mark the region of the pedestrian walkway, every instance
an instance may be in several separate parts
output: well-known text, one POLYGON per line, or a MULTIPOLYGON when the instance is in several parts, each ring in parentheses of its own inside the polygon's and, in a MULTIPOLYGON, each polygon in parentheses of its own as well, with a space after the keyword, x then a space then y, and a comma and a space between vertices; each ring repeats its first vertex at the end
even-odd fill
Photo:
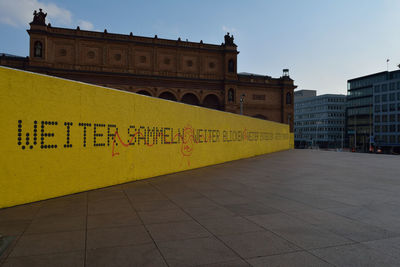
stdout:
POLYGON ((291 150, 140 181, 0 210, 0 232, 10 243, 0 258, 0 266, 211 266, 400 266, 400 156, 302 150, 291 150))

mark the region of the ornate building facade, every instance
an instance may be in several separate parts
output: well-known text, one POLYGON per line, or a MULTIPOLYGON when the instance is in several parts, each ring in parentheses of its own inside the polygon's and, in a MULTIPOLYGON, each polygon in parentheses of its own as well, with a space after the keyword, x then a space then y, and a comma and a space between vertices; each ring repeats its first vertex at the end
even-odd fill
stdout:
POLYGON ((2 65, 84 82, 195 105, 236 113, 242 112, 246 115, 288 124, 293 132, 293 92, 296 87, 285 69, 281 78, 275 78, 247 73, 237 73, 237 57, 239 53, 233 37, 228 33, 221 45, 192 42, 181 40, 171 40, 154 37, 135 36, 131 33, 126 35, 103 32, 98 32, 64 28, 52 27, 50 23, 46 24, 46 15, 40 8, 39 12, 34 11, 34 18, 28 31, 30 38, 30 48, 29 57, 25 58, 7 56, 3 54, 0 58, 0 65, 2 65))

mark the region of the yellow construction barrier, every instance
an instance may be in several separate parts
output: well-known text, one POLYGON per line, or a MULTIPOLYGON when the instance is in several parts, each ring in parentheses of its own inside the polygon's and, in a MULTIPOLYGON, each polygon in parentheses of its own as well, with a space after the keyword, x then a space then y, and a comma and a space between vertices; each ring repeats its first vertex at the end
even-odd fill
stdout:
POLYGON ((0 207, 7 207, 131 181, 219 163, 281 150, 289 149, 290 141, 288 125, 233 114, 179 103, 62 79, 0 67, 0 97, 1 117, 0 138, 1 142, 0 171, 0 207))

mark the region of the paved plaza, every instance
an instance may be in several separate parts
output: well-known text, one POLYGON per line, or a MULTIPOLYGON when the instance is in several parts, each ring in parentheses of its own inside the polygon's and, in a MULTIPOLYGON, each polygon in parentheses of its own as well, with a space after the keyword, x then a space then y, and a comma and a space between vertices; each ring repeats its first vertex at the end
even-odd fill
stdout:
POLYGON ((221 266, 400 266, 400 156, 306 150, 290 150, 159 177, 0 210, 0 231, 9 245, 0 258, 0 266, 221 266))

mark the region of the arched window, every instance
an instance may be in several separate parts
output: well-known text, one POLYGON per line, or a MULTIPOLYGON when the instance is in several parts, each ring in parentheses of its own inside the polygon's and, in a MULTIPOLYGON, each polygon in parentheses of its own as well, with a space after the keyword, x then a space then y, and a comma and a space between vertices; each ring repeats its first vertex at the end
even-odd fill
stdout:
POLYGON ((235 100, 234 89, 232 88, 231 87, 228 91, 228 102, 234 102, 235 100))
POLYGON ((217 96, 213 94, 210 94, 206 96, 203 101, 203 106, 207 108, 215 109, 220 110, 221 108, 221 106, 219 100, 217 96))
POLYGON ((259 114, 255 115, 252 117, 260 119, 267 120, 267 117, 263 115, 259 114))
POLYGON ((190 93, 185 94, 182 98, 180 102, 192 105, 194 105, 198 106, 200 103, 199 104, 199 100, 194 94, 190 93))
POLYGON ((173 94, 170 92, 164 92, 160 94, 159 97, 160 98, 173 101, 177 101, 177 99, 174 94, 173 94))
POLYGON ((136 92, 138 94, 149 96, 151 96, 151 95, 148 91, 144 90, 141 90, 136 92))
POLYGON ((234 72, 235 70, 235 64, 233 59, 230 59, 228 62, 228 72, 234 72))
POLYGON ((34 45, 34 57, 42 57, 43 53, 42 54, 43 50, 43 47, 41 42, 40 41, 36 41, 34 45))
POLYGON ((286 95, 286 104, 292 104, 292 97, 290 92, 289 91, 286 95))

